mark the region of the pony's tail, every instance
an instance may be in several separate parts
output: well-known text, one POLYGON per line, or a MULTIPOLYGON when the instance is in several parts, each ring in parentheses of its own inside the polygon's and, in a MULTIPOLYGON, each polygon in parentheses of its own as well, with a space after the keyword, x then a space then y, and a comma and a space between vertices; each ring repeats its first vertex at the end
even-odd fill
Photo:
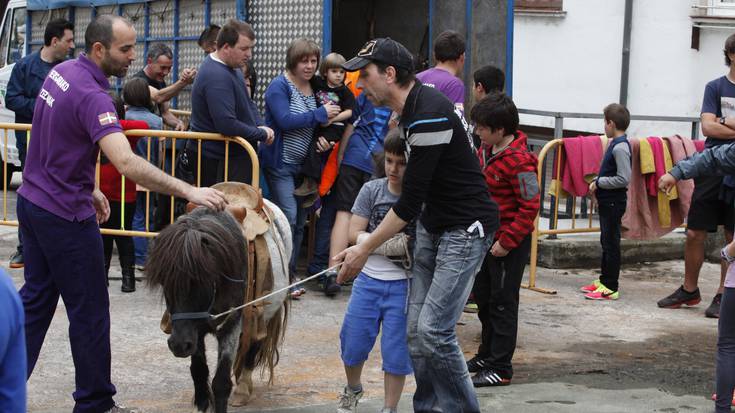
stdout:
POLYGON ((266 337, 263 341, 255 359, 255 367, 260 366, 262 369, 260 374, 264 374, 267 367, 269 376, 268 381, 269 386, 273 384, 274 374, 274 370, 279 361, 280 356, 279 351, 284 339, 288 320, 288 314, 290 310, 290 300, 284 300, 283 305, 277 312, 268 322, 266 327, 267 333, 266 337))

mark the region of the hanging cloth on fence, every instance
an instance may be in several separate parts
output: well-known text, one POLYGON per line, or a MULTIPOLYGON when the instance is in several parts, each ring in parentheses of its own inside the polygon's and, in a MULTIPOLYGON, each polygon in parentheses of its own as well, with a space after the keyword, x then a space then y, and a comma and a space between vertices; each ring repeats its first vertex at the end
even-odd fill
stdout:
POLYGON ((567 192, 575 196, 587 196, 589 189, 589 183, 593 181, 598 174, 603 154, 601 139, 597 134, 593 136, 581 136, 574 138, 563 138, 563 144, 564 156, 565 161, 562 166, 562 188, 567 192))
POLYGON ((656 197, 658 206, 658 214, 659 222, 662 227, 671 227, 671 218, 670 201, 674 200, 678 198, 678 192, 675 186, 668 195, 658 189, 658 180, 671 169, 673 165, 671 155, 669 149, 669 145, 657 137, 649 137, 645 139, 640 139, 640 152, 641 172, 644 176, 646 184, 646 191, 649 196, 656 197))
MULTIPOLYGON (((644 240, 656 239, 670 232, 681 225, 687 216, 693 191, 693 183, 690 179, 677 182, 677 188, 678 198, 666 201, 670 211, 670 221, 667 227, 660 222, 658 196, 654 197, 649 196, 646 178, 641 169, 641 145, 646 146, 647 139, 630 138, 632 161, 632 170, 631 181, 628 188, 628 199, 626 212, 622 220, 622 236, 627 239, 644 240)), ((692 140, 676 135, 663 140, 669 144, 671 165, 693 154, 696 150, 692 140)), ((664 157, 664 166, 666 161, 664 157)))

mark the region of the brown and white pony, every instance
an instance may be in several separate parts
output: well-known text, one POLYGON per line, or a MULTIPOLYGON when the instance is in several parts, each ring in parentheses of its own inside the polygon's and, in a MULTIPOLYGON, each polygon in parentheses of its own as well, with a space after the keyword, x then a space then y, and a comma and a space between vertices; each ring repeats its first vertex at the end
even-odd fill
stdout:
MULTIPOLYGON (((177 357, 191 357, 190 369, 194 385, 194 403, 197 411, 205 412, 213 402, 215 413, 226 413, 232 386, 232 371, 242 332, 242 311, 237 311, 215 320, 212 316, 243 304, 246 296, 248 264, 246 242, 240 225, 230 212, 218 212, 200 207, 178 219, 159 234, 152 243, 146 266, 147 284, 155 289, 160 288, 171 318, 172 329, 168 342, 169 349, 177 357), (216 335, 218 343, 218 360, 215 374, 210 387, 204 337, 208 334, 216 335)), ((269 382, 273 381, 273 371, 279 357, 279 348, 283 340, 288 311, 287 294, 284 292, 267 300, 263 310, 267 333, 266 338, 252 344, 244 357, 244 366, 237 381, 237 404, 244 404, 252 395, 251 374, 256 367, 269 370, 269 382)), ((274 214, 273 223, 265 236, 271 259, 273 275, 273 292, 288 285, 288 265, 292 250, 290 229, 286 217, 279 208, 266 200, 266 204, 274 214)))

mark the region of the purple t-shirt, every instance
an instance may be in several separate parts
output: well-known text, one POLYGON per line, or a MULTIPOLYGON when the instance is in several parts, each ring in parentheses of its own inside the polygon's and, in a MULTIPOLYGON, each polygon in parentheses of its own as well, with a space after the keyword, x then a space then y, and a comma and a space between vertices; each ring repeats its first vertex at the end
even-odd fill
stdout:
POLYGON ((465 94, 465 90, 463 82, 458 78, 445 70, 434 67, 419 73, 415 76, 425 85, 436 89, 443 93, 446 96, 463 112, 463 106, 465 94))
POLYGON ((95 184, 95 169, 99 148, 96 142, 110 133, 121 132, 112 100, 107 93, 110 84, 101 69, 82 54, 79 58, 61 63, 50 71, 44 82, 35 105, 32 130, 23 175, 23 183, 18 193, 36 205, 64 219, 71 221, 80 221, 95 215, 92 194, 95 184))

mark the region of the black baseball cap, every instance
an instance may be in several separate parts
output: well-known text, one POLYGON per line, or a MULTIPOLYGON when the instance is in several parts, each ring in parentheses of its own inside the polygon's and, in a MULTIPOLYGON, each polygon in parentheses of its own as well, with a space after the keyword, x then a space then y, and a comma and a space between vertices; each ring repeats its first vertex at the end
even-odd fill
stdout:
POLYGON ((375 61, 390 65, 398 68, 402 68, 414 72, 414 67, 413 56, 402 44, 389 38, 378 38, 369 41, 362 47, 355 57, 346 62, 342 66, 346 71, 351 72, 359 70, 366 66, 371 62, 375 61))

